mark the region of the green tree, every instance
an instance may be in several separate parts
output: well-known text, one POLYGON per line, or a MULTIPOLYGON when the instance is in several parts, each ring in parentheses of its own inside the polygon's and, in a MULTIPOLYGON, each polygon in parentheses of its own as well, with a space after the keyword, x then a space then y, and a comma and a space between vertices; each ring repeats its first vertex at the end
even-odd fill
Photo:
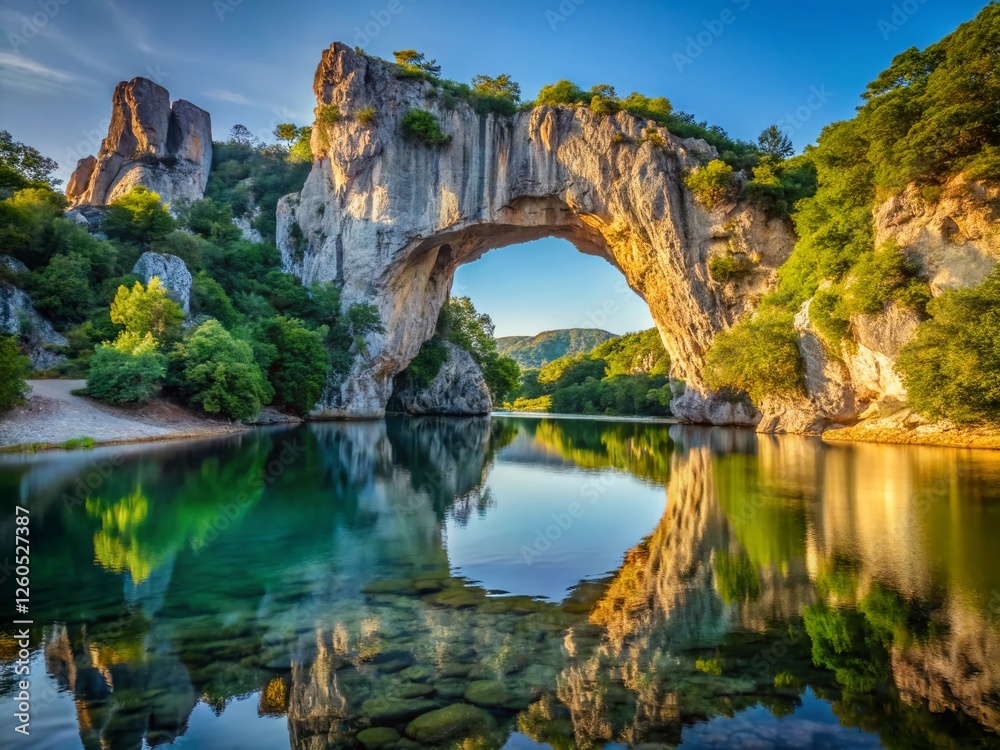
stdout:
POLYGON ((285 143, 286 147, 290 147, 297 138, 298 136, 298 128, 292 123, 282 123, 277 125, 274 131, 275 138, 285 143))
POLYGON ((747 393, 754 404, 760 404, 770 396, 788 395, 801 389, 802 363, 791 313, 771 308, 763 308, 753 317, 740 322, 730 330, 719 333, 707 356, 704 373, 706 384, 713 389, 747 393))
POLYGON ((404 69, 413 72, 419 72, 431 76, 435 76, 439 75, 441 70, 440 66, 436 64, 436 60, 427 60, 425 55, 412 49, 406 49, 393 52, 396 63, 404 69))
POLYGON ((126 242, 133 242, 143 247, 147 247, 153 242, 167 236, 175 227, 175 222, 165 206, 161 204, 159 195, 141 186, 137 186, 124 195, 111 203, 102 227, 108 237, 126 242))
POLYGON ((91 265, 89 259, 79 253, 74 252, 67 255, 55 255, 46 267, 33 273, 32 289, 35 303, 38 308, 47 314, 59 318, 82 320, 93 301, 94 293, 90 283, 91 265))
POLYGON ((176 345, 170 355, 172 366, 177 373, 178 388, 184 398, 208 412, 239 420, 249 420, 259 413, 262 405, 270 401, 274 393, 260 367, 256 364, 251 346, 247 342, 236 339, 216 320, 210 319, 197 328, 183 341, 176 345))
POLYGON ((307 163, 311 164, 312 160, 311 141, 311 136, 312 130, 311 126, 304 126, 299 129, 295 142, 291 146, 289 150, 289 161, 296 163, 307 163))
POLYGON ((535 102, 536 105, 552 105, 580 103, 588 99, 587 94, 574 83, 565 78, 553 84, 546 85, 542 87, 535 102))
POLYGON ((148 335, 140 340, 126 334, 113 345, 105 343, 97 346, 91 359, 87 383, 87 393, 93 397, 111 404, 119 404, 146 401, 159 391, 160 384, 167 372, 167 358, 158 352, 152 336, 148 335))
POLYGON ((191 308, 193 315, 201 314, 216 318, 227 328, 231 328, 242 322, 242 316, 237 311, 222 286, 204 271, 200 271, 193 279, 191 290, 191 308))
POLYGON ((909 402, 919 413, 934 419, 946 418, 963 423, 1000 421, 1000 270, 994 270, 980 286, 966 289, 953 289, 930 301, 927 308, 931 318, 920 325, 914 337, 902 350, 896 364, 907 391, 909 402))
POLYGON ((111 304, 110 315, 112 322, 123 327, 124 332, 141 339, 149 333, 159 345, 169 344, 177 337, 184 314, 179 305, 169 298, 158 277, 152 277, 146 286, 136 281, 131 289, 124 286, 119 287, 114 300, 111 304))
POLYGON ((482 370, 494 402, 500 404, 516 390, 519 381, 520 369, 515 360, 499 354, 494 336, 494 326, 489 315, 478 313, 468 296, 450 299, 443 309, 438 324, 438 334, 471 354, 482 370))
POLYGON ((26 381, 29 371, 29 359, 21 354, 14 336, 0 335, 0 412, 6 411, 24 402, 30 390, 26 381))
POLYGON ((777 125, 772 125, 762 131, 757 140, 759 150, 765 155, 778 160, 786 159, 794 154, 794 147, 790 137, 785 134, 777 125))
POLYGON ((314 331, 308 329, 302 321, 282 316, 276 316, 260 323, 255 331, 257 340, 264 344, 263 349, 258 351, 258 360, 266 370, 268 379, 274 391, 274 402, 300 414, 305 414, 312 410, 319 401, 325 388, 331 361, 324 342, 327 332, 325 328, 314 331))
POLYGON ((473 90, 480 95, 509 100, 516 103, 520 101, 521 91, 519 84, 511 79, 509 74, 504 73, 496 77, 492 77, 485 75, 476 75, 472 80, 473 90))
POLYGON ((34 186, 38 187, 45 186, 53 188, 60 184, 61 180, 55 179, 54 174, 59 165, 53 160, 44 156, 35 148, 14 140, 10 132, 0 129, 0 198, 6 197, 18 190, 34 186))

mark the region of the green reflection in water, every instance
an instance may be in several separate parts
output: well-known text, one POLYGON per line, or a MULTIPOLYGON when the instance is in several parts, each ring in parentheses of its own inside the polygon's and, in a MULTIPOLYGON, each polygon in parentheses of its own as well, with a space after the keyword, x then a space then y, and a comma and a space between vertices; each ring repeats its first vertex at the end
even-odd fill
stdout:
MULTIPOLYGON (((44 644, 44 670, 75 698, 76 733, 54 738, 57 747, 139 747, 184 737, 188 747, 217 747, 189 717, 199 702, 216 713, 230 747, 274 747, 273 718, 283 721, 280 742, 296 748, 352 747, 366 728, 475 747, 497 747, 514 731, 556 747, 682 742, 707 722, 724 737, 753 733, 755 709, 782 720, 783 734, 844 748, 875 741, 890 747, 972 747, 996 744, 1000 721, 1000 630, 992 604, 1000 574, 991 543, 1000 530, 1000 457, 982 453, 873 446, 827 448, 812 440, 760 438, 734 431, 547 419, 397 420, 257 432, 227 440, 134 449, 80 507, 60 501, 89 467, 52 456, 0 461, 0 484, 33 508, 32 587, 35 643, 44 644), (562 602, 544 602, 526 595, 496 598, 449 566, 447 534, 459 534, 470 513, 491 518, 490 471, 498 461, 553 472, 569 501, 596 470, 629 473, 663 489, 663 516, 611 576, 596 581, 585 556, 561 560, 581 582, 562 602), (258 719, 235 720, 235 704, 244 698, 256 702, 258 719)), ((13 688, 9 670, 0 673, 0 715, 5 715, 13 688)), ((16 654, 10 631, 3 631, 0 660, 10 666, 16 654)), ((634 483, 620 483, 600 498, 615 505, 634 483)), ((40 734, 66 725, 39 713, 40 734)))

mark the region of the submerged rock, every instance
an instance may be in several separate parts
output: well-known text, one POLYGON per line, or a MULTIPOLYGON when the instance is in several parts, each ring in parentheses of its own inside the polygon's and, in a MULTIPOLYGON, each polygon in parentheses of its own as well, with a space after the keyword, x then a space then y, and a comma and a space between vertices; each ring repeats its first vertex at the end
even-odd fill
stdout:
POLYGON ((407 721, 438 708, 439 704, 434 701, 422 698, 407 699, 394 697, 376 697, 365 701, 362 705, 360 712, 374 724, 396 724, 407 721))
POLYGON ((394 747, 400 738, 399 733, 394 729, 386 727, 373 727, 362 731, 357 734, 357 740, 368 750, 380 750, 384 748, 394 747))
POLYGON ((441 709, 429 712, 412 721, 406 728, 405 732, 407 736, 418 742, 433 745, 486 734, 496 730, 496 722, 490 714, 479 708, 463 703, 456 703, 441 709))

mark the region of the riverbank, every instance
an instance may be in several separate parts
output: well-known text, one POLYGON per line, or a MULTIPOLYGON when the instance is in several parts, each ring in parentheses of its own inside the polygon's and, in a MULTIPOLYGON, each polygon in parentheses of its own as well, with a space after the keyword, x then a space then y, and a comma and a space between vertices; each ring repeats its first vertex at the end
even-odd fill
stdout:
POLYGON ((824 441, 837 443, 856 442, 988 449, 1000 449, 1000 429, 993 427, 962 426, 947 422, 930 423, 906 408, 884 417, 865 420, 850 427, 830 429, 821 434, 824 441))
POLYGON ((79 447, 189 438, 228 434, 249 430, 247 426, 227 421, 208 418, 162 399, 156 399, 139 406, 112 407, 72 393, 86 386, 84 380, 29 380, 31 390, 26 405, 16 408, 0 417, 0 450, 11 451, 66 447, 79 447))
POLYGON ((576 420, 647 423, 662 424, 678 424, 679 420, 672 417, 638 416, 619 416, 551 413, 545 412, 495 411, 490 413, 490 417, 507 417, 549 419, 576 420))

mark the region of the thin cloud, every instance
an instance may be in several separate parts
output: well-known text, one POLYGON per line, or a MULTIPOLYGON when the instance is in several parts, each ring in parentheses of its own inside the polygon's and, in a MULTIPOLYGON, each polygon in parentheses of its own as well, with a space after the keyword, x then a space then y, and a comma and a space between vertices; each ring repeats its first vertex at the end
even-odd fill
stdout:
POLYGON ((0 52, 0 73, 5 83, 23 88, 39 90, 65 89, 86 79, 72 73, 54 68, 21 55, 5 52, 0 52))
POLYGON ((255 105, 257 103, 243 95, 227 89, 213 89, 204 92, 205 96, 222 101, 234 104, 245 105, 255 105))

